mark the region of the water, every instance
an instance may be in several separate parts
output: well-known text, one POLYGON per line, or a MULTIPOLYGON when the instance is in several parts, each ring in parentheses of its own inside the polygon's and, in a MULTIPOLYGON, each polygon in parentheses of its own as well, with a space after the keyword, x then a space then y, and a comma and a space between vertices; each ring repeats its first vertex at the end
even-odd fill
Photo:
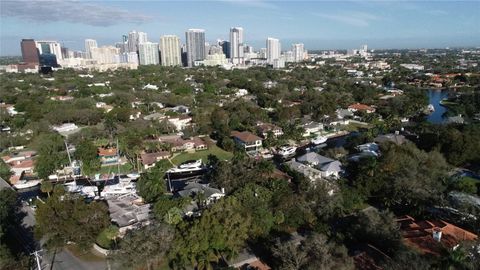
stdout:
POLYGON ((443 90, 428 90, 428 93, 429 103, 433 105, 435 110, 434 112, 427 117, 427 121, 434 124, 441 124, 444 120, 443 114, 447 111, 446 107, 440 105, 440 101, 444 98, 448 98, 448 92, 443 90))

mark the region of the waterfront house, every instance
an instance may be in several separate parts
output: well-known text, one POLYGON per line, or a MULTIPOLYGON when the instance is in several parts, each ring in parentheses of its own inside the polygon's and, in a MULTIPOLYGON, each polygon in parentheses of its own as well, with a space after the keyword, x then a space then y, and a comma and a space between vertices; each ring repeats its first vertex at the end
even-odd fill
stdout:
POLYGON ((145 153, 141 154, 141 162, 145 170, 146 170, 155 166, 158 161, 169 158, 170 156, 170 152, 166 151, 161 151, 159 152, 149 153, 145 153))
POLYGON ((259 122, 257 125, 257 130, 258 134, 262 134, 260 135, 265 139, 267 138, 269 133, 271 132, 272 133, 274 138, 276 138, 284 134, 282 128, 279 127, 273 124, 259 122))
POLYGON ((263 139, 252 133, 248 131, 238 132, 240 131, 233 131, 232 130, 231 135, 233 138, 235 143, 242 148, 248 153, 256 153, 262 149, 262 143, 263 139))
POLYGON ((364 104, 358 103, 356 103, 349 106, 348 109, 349 110, 352 112, 363 111, 361 112, 371 113, 375 112, 375 108, 372 107, 364 104))
POLYGON ((328 178, 326 177, 334 178, 338 178, 340 174, 343 170, 342 169, 342 164, 338 160, 334 160, 324 156, 318 154, 314 152, 310 152, 296 158, 297 161, 301 163, 306 165, 311 166, 317 169, 321 172, 321 177, 328 178))
POLYGON ((104 148, 100 147, 99 149, 98 147, 98 156, 100 159, 102 165, 116 164, 119 160, 119 156, 117 150, 117 148, 104 148))

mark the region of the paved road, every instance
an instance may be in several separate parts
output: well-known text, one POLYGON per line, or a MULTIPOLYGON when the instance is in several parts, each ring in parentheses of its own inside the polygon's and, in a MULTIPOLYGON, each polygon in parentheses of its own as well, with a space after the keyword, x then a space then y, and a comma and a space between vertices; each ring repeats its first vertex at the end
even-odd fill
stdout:
MULTIPOLYGON (((65 249, 63 249, 54 255, 43 252, 40 253, 42 257, 41 260, 42 270, 104 270, 108 269, 106 261, 84 261, 74 256, 72 253, 65 249)), ((39 250, 41 244, 34 239, 33 234, 33 230, 35 223, 35 211, 29 206, 23 203, 17 214, 18 218, 22 218, 22 226, 15 229, 12 233, 23 250, 30 254, 35 250, 39 250)))

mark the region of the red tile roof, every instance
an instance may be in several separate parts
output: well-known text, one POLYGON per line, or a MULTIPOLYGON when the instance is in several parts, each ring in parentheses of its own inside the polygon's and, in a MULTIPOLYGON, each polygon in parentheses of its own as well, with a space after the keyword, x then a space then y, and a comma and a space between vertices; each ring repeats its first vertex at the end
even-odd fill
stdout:
POLYGON ((439 255, 441 251, 442 247, 453 248, 461 242, 464 241, 472 241, 477 239, 477 235, 454 225, 441 220, 429 221, 428 220, 418 221, 409 216, 402 216, 396 220, 400 225, 400 229, 402 232, 403 238, 406 244, 419 250, 425 254, 439 255), (433 238, 433 231, 441 231, 441 237, 439 242, 433 238))
POLYGON ((374 108, 364 104, 356 103, 351 105, 347 108, 351 109, 363 111, 375 111, 375 109, 374 108))
POLYGON ((101 156, 112 156, 117 155, 117 149, 115 148, 98 148, 98 155, 101 156))

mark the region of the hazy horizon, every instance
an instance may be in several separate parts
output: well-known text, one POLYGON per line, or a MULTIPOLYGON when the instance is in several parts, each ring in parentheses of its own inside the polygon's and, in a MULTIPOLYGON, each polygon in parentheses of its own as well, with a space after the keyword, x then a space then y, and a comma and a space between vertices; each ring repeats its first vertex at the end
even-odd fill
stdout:
POLYGON ((1 2, 0 37, 0 55, 7 56, 20 55, 20 42, 22 38, 57 40, 65 47, 75 50, 83 50, 84 39, 91 38, 96 39, 100 45, 111 45, 121 40, 121 36, 132 30, 147 32, 149 41, 158 42, 161 35, 172 34, 179 36, 184 41, 184 31, 189 28, 202 28, 206 30, 206 39, 210 42, 220 39, 228 39, 229 28, 233 26, 242 26, 245 30, 246 43, 253 46, 256 50, 265 46, 265 38, 270 37, 280 38, 283 50, 288 49, 292 43, 304 43, 307 50, 342 49, 358 48, 363 44, 368 44, 371 49, 436 48, 455 47, 480 47, 480 19, 478 15, 480 8, 480 1, 427 1, 343 1, 339 2, 321 1, 269 1, 253 0, 249 1, 231 0, 201 2, 197 1, 90 1, 86 2, 54 0, 50 1, 31 1, 17 0, 1 2))

